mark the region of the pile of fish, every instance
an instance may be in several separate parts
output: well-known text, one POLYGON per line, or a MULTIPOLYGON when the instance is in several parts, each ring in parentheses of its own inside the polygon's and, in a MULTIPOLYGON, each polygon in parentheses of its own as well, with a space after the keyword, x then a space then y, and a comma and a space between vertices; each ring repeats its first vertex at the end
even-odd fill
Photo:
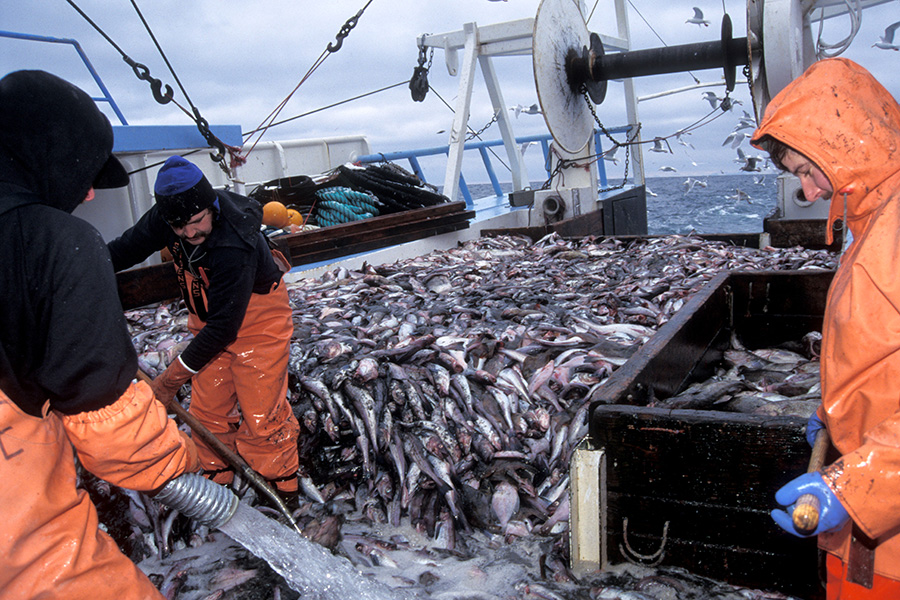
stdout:
MULTIPOLYGON (((723 270, 835 269, 838 257, 824 250, 743 248, 688 235, 649 238, 564 240, 553 234, 537 242, 516 237, 481 238, 444 251, 352 271, 339 267, 321 277, 288 282, 295 323, 289 366, 291 403, 301 423, 301 465, 307 502, 295 515, 302 526, 316 529, 324 544, 347 556, 362 568, 387 564, 398 539, 347 542, 347 532, 362 526, 376 540, 380 531, 405 527, 424 539, 430 556, 468 560, 484 552, 485 544, 501 545, 541 539, 537 582, 573 582, 567 570, 568 466, 570 455, 587 430, 588 397, 711 278, 723 270)), ((127 312, 143 368, 152 375, 164 368, 186 336, 184 309, 177 303, 127 312)), ((175 542, 156 539, 155 548, 185 548, 197 543, 196 531, 175 542)), ((613 596, 590 592, 590 598, 658 597, 651 595, 613 596)), ((530 595, 556 599, 535 586, 530 595)), ((143 539, 162 533, 157 525, 143 539)), ((428 587, 417 579, 410 586, 428 587)))
POLYGON ((819 352, 821 347, 821 332, 811 331, 798 341, 782 344, 777 347, 750 350, 744 347, 737 335, 732 335, 731 347, 724 352, 723 360, 715 375, 706 381, 694 383, 678 395, 659 401, 651 402, 651 406, 674 409, 715 410, 769 416, 795 416, 807 419, 815 412, 821 401, 819 352))

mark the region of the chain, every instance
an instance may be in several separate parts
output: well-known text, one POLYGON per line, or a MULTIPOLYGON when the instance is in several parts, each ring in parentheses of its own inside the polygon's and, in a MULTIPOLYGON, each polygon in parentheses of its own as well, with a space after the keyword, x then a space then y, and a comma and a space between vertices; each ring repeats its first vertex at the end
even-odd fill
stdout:
POLYGON ((582 86, 581 90, 580 90, 587 106, 594 120, 597 124, 602 132, 611 143, 615 146, 619 146, 623 145, 613 138, 611 134, 602 123, 596 113, 594 106, 589 97, 586 87, 582 86))
POLYGON ((466 136, 466 141, 469 141, 480 136, 483 132, 490 128, 493 123, 497 121, 499 113, 499 111, 496 111, 493 116, 491 120, 484 125, 481 129, 477 131, 473 131, 466 136))
POLYGON ((422 67, 426 62, 426 52, 427 54, 427 64, 424 68, 425 72, 429 72, 432 65, 434 52, 434 47, 428 48, 427 49, 424 45, 419 49, 418 66, 422 67))
POLYGON ((633 136, 629 140, 626 133, 626 142, 622 143, 618 142, 605 127, 596 113, 594 106, 589 97, 586 87, 581 88, 582 95, 595 122, 606 137, 613 145, 613 149, 624 146, 626 151, 624 167, 624 173, 622 183, 618 185, 605 188, 599 190, 601 193, 621 189, 625 187, 628 179, 630 163, 630 149, 640 130, 640 125, 638 125, 633 136))
POLYGON ((427 77, 432 64, 434 48, 430 48, 430 55, 428 49, 424 44, 419 47, 418 65, 414 68, 413 76, 409 79, 409 87, 413 101, 420 102, 424 100, 429 89, 427 77))
POLYGON ((755 96, 753 91, 753 87, 752 70, 749 63, 744 66, 742 70, 747 82, 749 93, 753 107, 754 119, 758 113, 759 114, 755 96))

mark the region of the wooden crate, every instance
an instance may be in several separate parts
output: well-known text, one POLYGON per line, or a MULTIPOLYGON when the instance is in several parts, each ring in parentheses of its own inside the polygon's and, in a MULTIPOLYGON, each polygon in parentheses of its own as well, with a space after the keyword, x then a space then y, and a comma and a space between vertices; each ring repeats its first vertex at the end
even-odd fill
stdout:
POLYGON ((742 586, 772 590, 812 599, 823 598, 815 539, 798 539, 780 530, 769 517, 777 489, 806 470, 811 453, 803 432, 806 419, 647 407, 650 398, 666 399, 695 382, 709 378, 735 330, 748 348, 758 348, 798 339, 811 330, 820 330, 826 294, 834 272, 776 272, 731 272, 718 275, 599 389, 592 399, 589 435, 579 450, 597 466, 587 475, 573 466, 573 495, 590 496, 590 487, 596 486, 598 502, 577 509, 584 514, 573 516, 572 549, 573 565, 583 570, 595 560, 599 567, 628 561, 684 567, 691 572, 742 586), (589 533, 595 527, 595 542, 589 533))
POLYGON ((374 217, 359 221, 293 234, 282 235, 273 239, 294 266, 332 259, 395 245, 467 228, 475 213, 466 209, 465 202, 453 202, 374 217))

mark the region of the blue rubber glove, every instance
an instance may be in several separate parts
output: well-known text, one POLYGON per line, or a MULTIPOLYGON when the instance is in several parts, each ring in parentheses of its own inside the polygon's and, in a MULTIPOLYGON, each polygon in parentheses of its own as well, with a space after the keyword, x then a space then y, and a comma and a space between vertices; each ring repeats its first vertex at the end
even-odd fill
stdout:
POLYGON ((841 528, 849 519, 848 513, 836 496, 826 484, 818 471, 801 475, 790 482, 777 491, 775 497, 778 504, 788 507, 792 514, 793 505, 800 496, 809 493, 816 495, 819 499, 820 503, 819 523, 816 529, 811 535, 802 535, 794 528, 791 515, 784 510, 778 509, 771 511, 771 515, 776 524, 789 533, 798 537, 809 537, 841 528))
POLYGON ((806 428, 806 438, 810 446, 813 447, 815 443, 818 431, 826 427, 824 423, 818 416, 817 413, 813 413, 809 419, 806 428))

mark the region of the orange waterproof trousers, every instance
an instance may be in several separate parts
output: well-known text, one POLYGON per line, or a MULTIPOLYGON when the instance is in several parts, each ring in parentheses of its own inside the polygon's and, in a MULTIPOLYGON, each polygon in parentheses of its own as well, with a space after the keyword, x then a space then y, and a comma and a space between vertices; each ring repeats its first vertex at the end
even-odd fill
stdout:
POLYGON ((847 565, 838 557, 829 553, 826 560, 827 582, 827 600, 895 600, 900 599, 900 581, 891 579, 875 574, 872 589, 847 581, 847 565))
POLYGON ((68 600, 162 600, 163 596, 142 572, 118 548, 112 538, 98 528, 98 514, 87 493, 76 487, 76 471, 73 449, 60 419, 51 412, 39 418, 25 414, 0 391, 0 487, 0 504, 3 508, 3 522, 0 529, 0 599, 8 600, 64 598, 68 600))
MULTIPOLYGON (((190 412, 219 439, 238 454, 258 473, 282 492, 295 492, 298 488, 297 474, 299 467, 298 444, 299 424, 287 399, 289 346, 294 329, 286 286, 281 283, 268 294, 252 294, 237 339, 193 377, 190 412)), ((230 483, 233 473, 230 466, 201 440, 196 436, 195 441, 202 466, 207 472, 219 472, 212 480, 224 484, 230 483)), ((192 315, 188 326, 197 331, 203 324, 192 315)))

